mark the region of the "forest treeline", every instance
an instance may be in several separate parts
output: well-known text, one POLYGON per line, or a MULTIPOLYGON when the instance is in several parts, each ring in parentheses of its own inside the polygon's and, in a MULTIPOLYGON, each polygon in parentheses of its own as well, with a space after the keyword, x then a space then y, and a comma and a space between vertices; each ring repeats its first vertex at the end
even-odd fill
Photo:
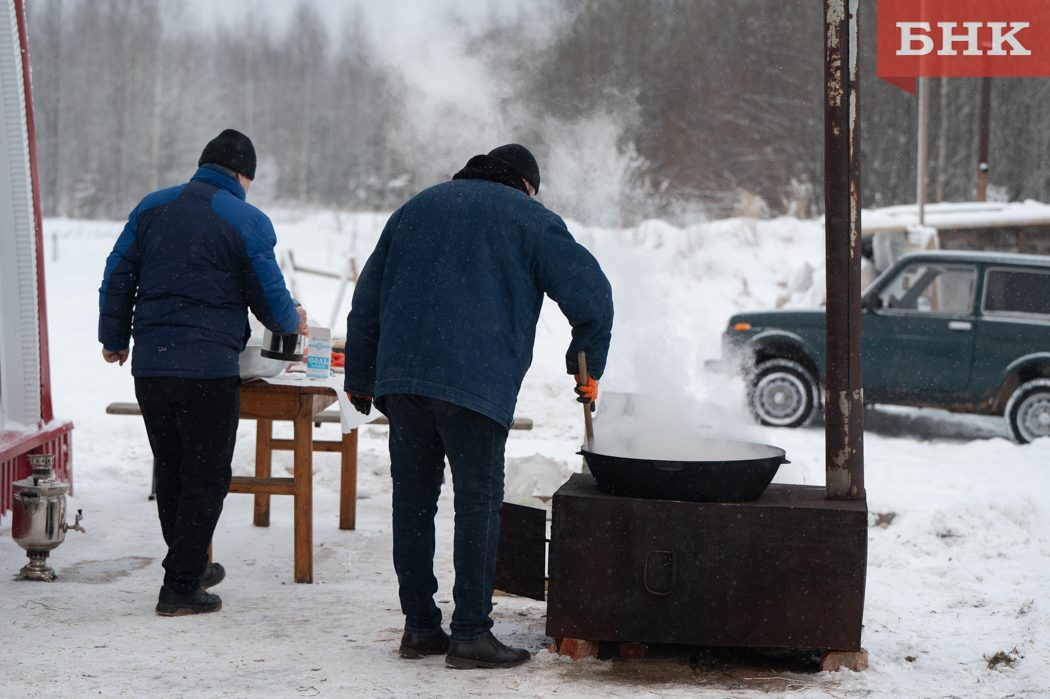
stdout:
POLYGON ((156 188, 184 182, 193 172, 203 146, 224 128, 235 127, 252 136, 260 157, 253 198, 324 202, 350 207, 388 207, 398 203, 397 181, 402 171, 385 139, 396 98, 396 77, 375 60, 364 22, 358 17, 332 35, 311 3, 301 3, 287 29, 278 33, 249 14, 240 26, 201 31, 179 3, 160 0, 34 0, 28 3, 28 23, 44 215, 124 217, 140 198, 156 188))
MULTIPOLYGON (((300 1, 289 24, 277 29, 248 14, 239 24, 203 30, 183 5, 170 0, 32 0, 27 3, 42 196, 45 215, 121 218, 148 191, 186 180, 205 142, 228 126, 251 135, 261 156, 253 200, 311 203, 349 208, 388 209, 451 173, 474 152, 446 155, 437 142, 470 142, 461 113, 416 100, 403 68, 376 49, 384 42, 361 15, 350 15, 342 26, 329 28, 311 1, 300 1), (426 138, 411 132, 426 123, 426 138)), ((526 11, 479 26, 436 23, 431 30, 466 33, 463 60, 480 62, 500 89, 492 110, 505 135, 531 147, 542 161, 619 162, 612 204, 621 225, 654 215, 677 220, 734 213, 815 215, 823 209, 822 5, 816 0, 538 0, 526 11), (568 139, 550 124, 615 124, 613 139, 568 139), (579 149, 615 149, 605 161, 579 149)), ((875 0, 861 0, 862 187, 865 207, 913 202, 915 196, 917 99, 875 78, 875 0)), ((991 193, 1003 199, 1050 198, 1050 79, 996 79, 992 86, 991 193)), ((975 191, 979 80, 934 80, 930 84, 928 187, 930 200, 970 200, 975 191)), ((586 220, 597 215, 561 177, 563 193, 550 192, 560 212, 586 220)), ((496 144, 477 143, 478 153, 496 144)))

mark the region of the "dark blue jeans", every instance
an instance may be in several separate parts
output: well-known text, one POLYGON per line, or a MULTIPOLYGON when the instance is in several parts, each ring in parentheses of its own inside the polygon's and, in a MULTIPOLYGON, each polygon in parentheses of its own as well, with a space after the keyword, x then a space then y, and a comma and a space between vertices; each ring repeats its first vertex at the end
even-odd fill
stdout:
POLYGON ((399 582, 402 611, 406 615, 405 631, 429 635, 441 628, 442 615, 433 598, 439 586, 432 568, 435 551, 435 519, 446 455, 453 474, 455 517, 454 550, 455 582, 453 592, 455 607, 450 626, 452 641, 469 642, 477 639, 494 625, 490 618, 499 534, 499 513, 504 493, 504 453, 508 430, 483 414, 440 400, 412 394, 394 394, 379 397, 378 406, 388 417, 390 425, 391 474, 393 479, 393 559, 399 582))

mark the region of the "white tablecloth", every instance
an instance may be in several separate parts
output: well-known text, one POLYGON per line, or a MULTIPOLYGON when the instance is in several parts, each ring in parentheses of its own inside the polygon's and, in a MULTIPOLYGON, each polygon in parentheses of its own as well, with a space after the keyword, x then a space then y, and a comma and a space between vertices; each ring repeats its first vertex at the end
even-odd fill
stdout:
POLYGON ((331 375, 326 379, 307 379, 304 372, 285 372, 273 377, 263 378, 266 382, 277 385, 304 385, 327 386, 335 390, 340 410, 341 432, 347 433, 363 424, 373 421, 378 417, 378 412, 374 408, 371 414, 366 416, 357 411, 352 405, 344 392, 342 375, 331 375))

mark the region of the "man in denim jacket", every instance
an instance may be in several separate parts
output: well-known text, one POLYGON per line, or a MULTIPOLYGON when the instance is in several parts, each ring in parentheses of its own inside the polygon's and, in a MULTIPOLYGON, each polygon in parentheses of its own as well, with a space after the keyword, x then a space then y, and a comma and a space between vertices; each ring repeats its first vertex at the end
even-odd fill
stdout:
POLYGON ((359 411, 367 413, 373 401, 389 417, 393 508, 394 561, 406 623, 400 651, 405 658, 446 652, 446 663, 454 667, 509 667, 527 661, 528 651, 506 647, 492 635, 490 618, 504 481, 504 449, 520 385, 532 361, 535 330, 545 293, 556 302, 572 326, 572 340, 566 356, 566 372, 578 375, 577 352, 586 351, 589 377, 578 378, 580 402, 593 401, 605 365, 611 336, 613 310, 611 286, 593 256, 570 236, 563 220, 534 199, 540 184, 539 168, 530 151, 512 143, 475 157, 452 180, 422 191, 391 216, 357 283, 347 327, 345 389, 359 411), (442 615, 433 598, 438 586, 432 569, 435 547, 434 520, 446 456, 452 470, 455 493, 455 608, 447 637, 441 626, 442 615))

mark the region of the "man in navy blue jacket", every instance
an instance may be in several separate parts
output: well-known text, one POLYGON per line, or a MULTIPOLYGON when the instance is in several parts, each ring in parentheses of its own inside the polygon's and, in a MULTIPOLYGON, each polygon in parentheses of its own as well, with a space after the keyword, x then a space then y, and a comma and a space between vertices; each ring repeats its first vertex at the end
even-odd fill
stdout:
POLYGON ((514 143, 472 158, 453 180, 424 190, 392 215, 356 286, 347 329, 345 389, 357 409, 367 414, 372 400, 389 417, 393 510, 394 561, 406 623, 399 653, 409 659, 442 652, 452 667, 509 667, 527 661, 529 652, 505 646, 492 635, 491 609, 504 482, 504 449, 520 385, 531 363, 537 322, 545 293, 557 302, 572 326, 572 340, 565 359, 568 374, 578 374, 577 352, 586 351, 589 377, 577 380, 581 403, 592 401, 605 366, 613 321, 612 289, 594 257, 571 237, 562 219, 534 199, 540 183, 539 169, 531 152, 514 143), (446 456, 452 469, 455 497, 454 563, 456 574, 450 639, 441 628, 442 614, 433 599, 438 586, 433 571, 436 511, 446 456))
POLYGON ((256 154, 249 137, 229 128, 207 144, 191 182, 149 194, 134 210, 107 261, 100 291, 99 337, 105 361, 122 365, 128 357, 131 336, 135 341, 131 372, 156 464, 158 514, 168 551, 164 561, 165 575, 156 610, 159 615, 180 615, 220 611, 221 599, 205 589, 219 583, 226 576, 219 563, 207 564, 207 551, 230 483, 232 458, 239 415, 239 355, 248 339, 247 308, 274 334, 306 333, 306 313, 293 304, 274 256, 275 234, 269 218, 244 200, 255 174, 256 154))

